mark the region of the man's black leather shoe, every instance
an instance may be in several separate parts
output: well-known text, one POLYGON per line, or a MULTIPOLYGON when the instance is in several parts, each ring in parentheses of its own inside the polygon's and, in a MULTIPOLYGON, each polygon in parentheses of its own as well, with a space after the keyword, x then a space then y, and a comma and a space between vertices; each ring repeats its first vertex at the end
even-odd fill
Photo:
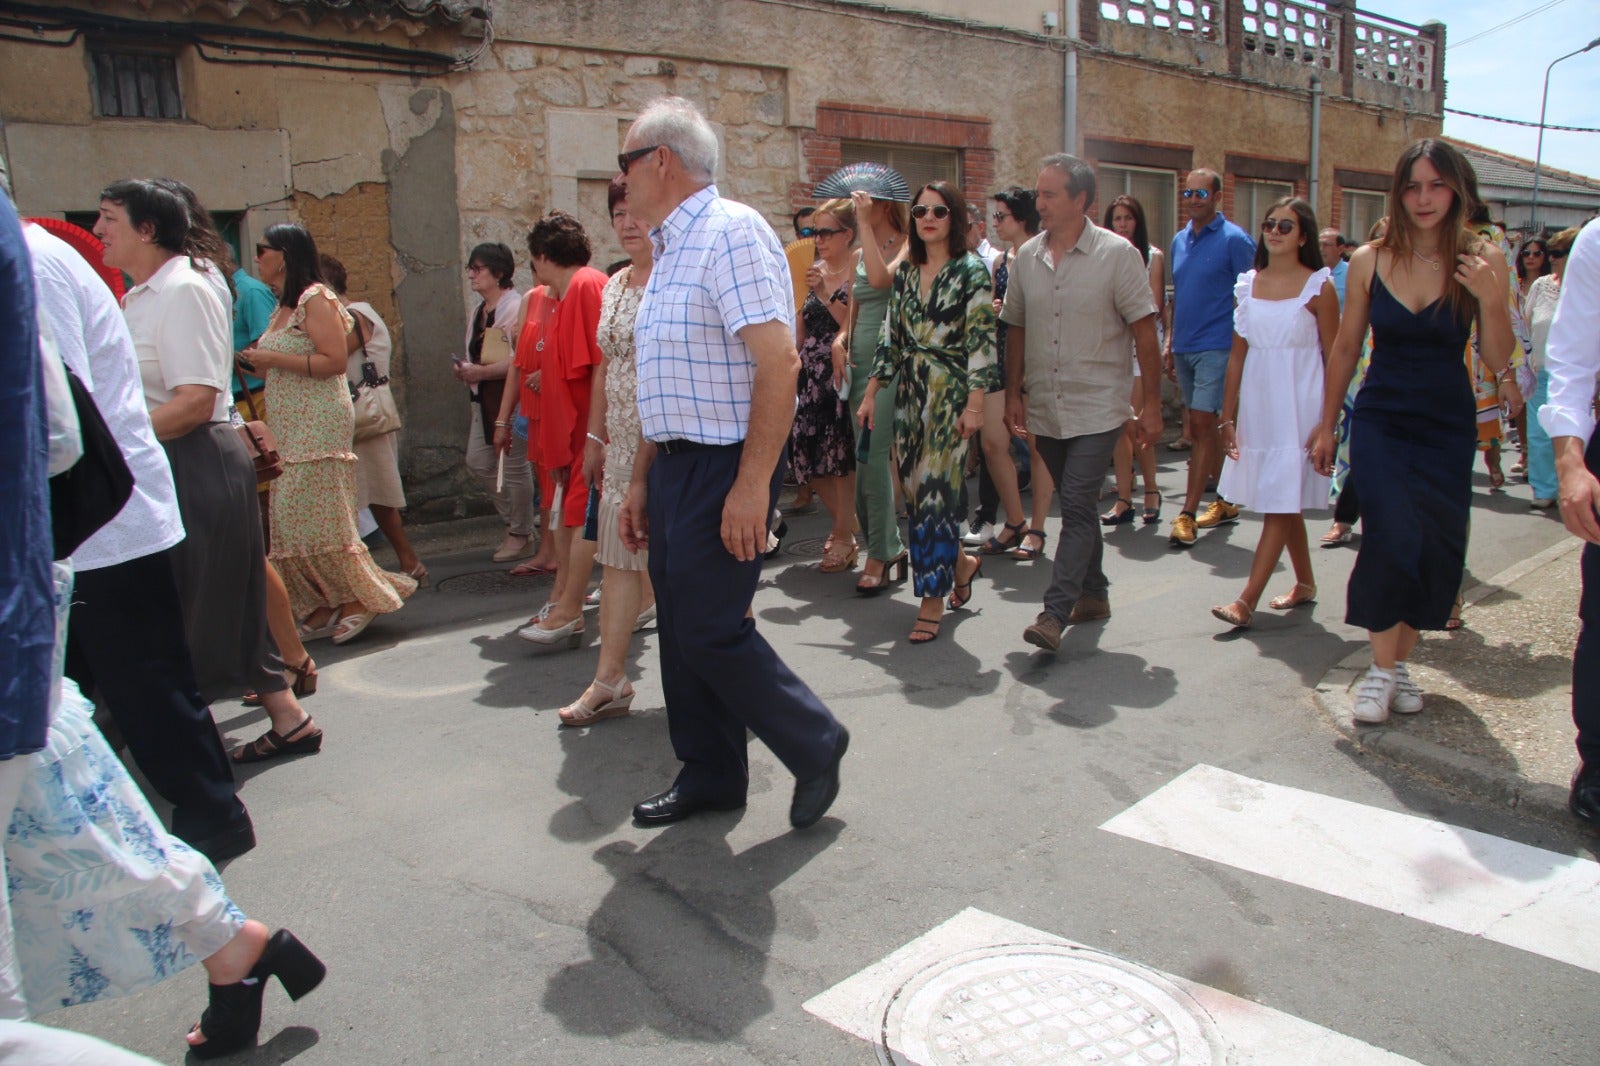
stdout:
POLYGON ((195 850, 201 853, 214 865, 246 853, 254 848, 256 844, 252 821, 248 813, 243 813, 226 827, 206 837, 186 841, 195 850))
POLYGON ((826 769, 815 778, 796 784, 791 806, 790 817, 791 825, 797 829, 805 829, 817 823, 824 815, 837 797, 840 786, 840 764, 848 747, 849 737, 848 731, 841 726, 839 739, 832 760, 826 769))
POLYGON ((633 817, 636 823, 645 826, 665 825, 680 821, 703 811, 725 811, 743 808, 746 803, 742 800, 731 802, 707 801, 684 796, 676 784, 666 791, 646 799, 633 806, 633 817))
POLYGON ((1569 810, 1579 819, 1594 826, 1600 826, 1600 764, 1595 765, 1583 764, 1574 776, 1569 797, 1569 810))

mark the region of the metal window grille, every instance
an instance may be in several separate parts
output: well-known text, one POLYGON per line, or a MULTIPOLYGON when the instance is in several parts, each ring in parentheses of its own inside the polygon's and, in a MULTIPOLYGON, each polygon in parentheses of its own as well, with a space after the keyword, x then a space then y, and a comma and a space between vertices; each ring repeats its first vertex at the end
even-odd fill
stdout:
POLYGON ((1342 233, 1359 243, 1364 242, 1373 225, 1386 213, 1387 199, 1383 193, 1375 192, 1345 190, 1342 195, 1342 220, 1340 228, 1342 233))
POLYGON ((175 55, 168 54, 94 47, 90 47, 92 91, 96 116, 173 120, 185 118, 175 55))

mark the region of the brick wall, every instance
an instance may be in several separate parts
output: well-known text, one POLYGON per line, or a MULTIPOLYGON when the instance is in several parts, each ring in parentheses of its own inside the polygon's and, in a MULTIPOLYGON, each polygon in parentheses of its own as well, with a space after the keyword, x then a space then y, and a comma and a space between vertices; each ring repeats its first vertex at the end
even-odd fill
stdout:
POLYGON ((318 250, 338 258, 346 266, 350 291, 346 294, 351 300, 368 302, 394 331, 398 329, 398 317, 394 301, 393 257, 389 227, 389 188, 384 183, 360 183, 342 194, 320 198, 298 192, 293 199, 296 213, 317 244, 318 250))
POLYGON ((991 122, 986 118, 938 112, 884 108, 834 102, 818 103, 815 131, 801 135, 801 150, 807 180, 790 186, 793 208, 814 204, 813 190, 816 184, 841 165, 841 142, 846 140, 958 149, 961 166, 960 186, 970 199, 985 198, 996 183, 996 154, 991 145, 991 122))

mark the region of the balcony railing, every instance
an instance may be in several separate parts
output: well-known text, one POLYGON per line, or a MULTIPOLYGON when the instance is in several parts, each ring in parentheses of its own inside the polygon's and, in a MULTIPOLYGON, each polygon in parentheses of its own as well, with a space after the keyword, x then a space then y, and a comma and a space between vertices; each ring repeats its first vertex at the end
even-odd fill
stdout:
MULTIPOLYGON (((1442 87, 1441 63, 1442 30, 1417 26, 1356 8, 1350 0, 1086 0, 1083 9, 1097 8, 1101 23, 1153 31, 1175 39, 1225 45, 1233 74, 1244 70, 1246 55, 1280 61, 1299 69, 1338 76, 1347 93, 1353 93, 1357 81, 1370 81, 1398 89, 1432 91, 1442 87)), ((1264 69, 1253 60, 1250 69, 1258 76, 1264 69)))
POLYGON ((1172 32, 1177 35, 1209 42, 1221 41, 1223 35, 1222 26, 1221 2, 1217 0, 1104 0, 1100 4, 1101 17, 1105 20, 1172 32))

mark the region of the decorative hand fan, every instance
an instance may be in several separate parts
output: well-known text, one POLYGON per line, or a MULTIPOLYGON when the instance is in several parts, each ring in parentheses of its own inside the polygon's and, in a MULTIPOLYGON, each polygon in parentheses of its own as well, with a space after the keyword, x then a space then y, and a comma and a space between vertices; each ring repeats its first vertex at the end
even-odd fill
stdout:
POLYGON ((884 164, 873 162, 859 162, 844 166, 830 174, 815 187, 816 198, 848 198, 853 191, 865 191, 875 199, 895 202, 908 203, 911 198, 909 187, 901 174, 884 164))

